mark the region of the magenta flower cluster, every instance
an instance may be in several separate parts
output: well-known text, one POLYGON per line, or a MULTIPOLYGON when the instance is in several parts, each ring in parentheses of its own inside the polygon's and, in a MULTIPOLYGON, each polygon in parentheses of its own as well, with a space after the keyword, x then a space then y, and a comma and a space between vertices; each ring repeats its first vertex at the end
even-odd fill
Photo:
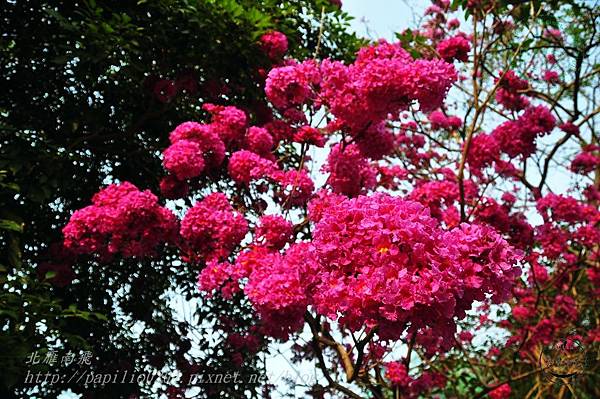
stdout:
POLYGON ((536 141, 537 137, 550 133, 555 126, 556 120, 547 107, 541 105, 526 108, 522 115, 516 120, 510 120, 503 123, 494 129, 491 134, 498 143, 500 151, 507 154, 511 157, 523 156, 527 157, 534 153, 536 149, 536 141))
POLYGON ((231 252, 242 240, 248 231, 248 225, 242 214, 234 210, 225 195, 221 193, 213 193, 197 203, 187 211, 181 223, 180 235, 184 242, 184 247, 189 248, 189 257, 194 256, 201 259, 220 258, 227 257, 231 252))
POLYGON ((260 37, 260 47, 269 58, 273 61, 278 61, 284 56, 288 49, 288 41, 286 35, 278 31, 271 31, 264 34, 260 37))
POLYGON ((490 227, 464 224, 450 231, 443 230, 438 221, 431 217, 428 209, 419 203, 383 194, 376 194, 347 200, 338 206, 327 209, 322 218, 316 225, 313 243, 319 276, 312 300, 319 312, 342 322, 352 329, 359 329, 365 325, 380 325, 380 335, 396 338, 408 323, 414 328, 430 326, 439 330, 453 329, 453 317, 464 317, 464 311, 470 309, 474 300, 483 300, 488 293, 497 302, 508 297, 513 280, 520 273, 515 263, 519 255, 490 227))
POLYGON ((324 60, 320 65, 313 61, 287 65, 270 71, 266 84, 266 96, 277 108, 284 109, 300 106, 312 100, 317 107, 324 105, 337 119, 336 126, 349 128, 353 134, 358 134, 369 126, 387 118, 388 114, 395 114, 407 108, 411 103, 418 101, 422 111, 429 111, 440 107, 450 86, 456 79, 457 75, 453 66, 439 59, 427 60, 415 60, 397 43, 393 44, 383 41, 377 44, 360 50, 354 63, 349 65, 336 61, 324 60))
POLYGON ((462 35, 456 35, 456 36, 445 39, 439 42, 436 49, 439 54, 441 58, 448 62, 451 62, 455 60, 464 62, 468 61, 468 54, 471 49, 470 41, 462 35))
MULTIPOLYGON (((294 244, 283 254, 254 247, 238 258, 238 270, 246 270, 238 276, 249 277, 244 290, 263 318, 278 321, 277 337, 302 326, 304 313, 309 305, 328 317, 357 332, 365 326, 378 326, 381 338, 397 339, 409 325, 414 330, 430 328, 447 338, 455 331, 454 318, 463 316, 476 300, 485 300, 488 295, 496 303, 508 298, 513 281, 521 272, 516 265, 519 255, 491 227, 463 224, 453 230, 443 230, 439 221, 430 216, 428 208, 419 203, 384 194, 377 194, 350 199, 329 195, 321 195, 317 204, 311 204, 311 213, 319 212, 312 243, 294 244), (285 313, 285 320, 279 319, 285 313)), ((210 272, 220 274, 222 270, 210 272)))
POLYGON ((140 191, 131 183, 125 182, 120 184, 112 184, 94 195, 91 205, 77 211, 72 216, 68 223, 63 229, 65 247, 77 254, 95 254, 104 259, 120 254, 125 257, 143 257, 156 252, 164 244, 174 243, 178 226, 178 222, 174 214, 167 209, 159 205, 157 197, 148 190, 140 191))

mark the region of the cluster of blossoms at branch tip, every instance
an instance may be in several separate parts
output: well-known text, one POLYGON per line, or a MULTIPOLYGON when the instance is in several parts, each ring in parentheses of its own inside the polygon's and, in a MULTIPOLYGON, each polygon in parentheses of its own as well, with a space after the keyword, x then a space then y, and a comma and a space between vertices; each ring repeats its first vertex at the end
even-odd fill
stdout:
POLYGON ((327 163, 324 167, 324 171, 329 172, 328 183, 332 188, 334 192, 346 195, 352 197, 365 192, 373 188, 376 184, 376 172, 363 155, 356 144, 349 144, 344 146, 343 144, 336 144, 331 150, 328 157, 327 163))
POLYGON ((369 126, 364 132, 355 138, 355 141, 362 155, 373 160, 379 160, 393 152, 395 148, 395 137, 391 129, 389 129, 385 121, 369 126))
POLYGON ((456 72, 453 66, 441 60, 414 60, 398 43, 392 44, 381 40, 378 44, 360 49, 354 63, 347 65, 337 61, 325 60, 318 64, 313 61, 295 63, 271 70, 266 82, 266 91, 267 97, 275 107, 283 110, 293 107, 298 107, 310 101, 317 107, 325 105, 336 119, 335 125, 348 128, 355 135, 372 125, 380 122, 387 118, 388 114, 396 114, 405 109, 415 101, 419 102, 421 110, 428 111, 440 107, 447 91, 456 78, 456 72))
POLYGON ((274 145, 274 140, 272 136, 266 128, 253 126, 248 129, 246 136, 246 147, 251 151, 263 157, 269 157, 272 149, 274 145))
POLYGON ((549 193, 537 201, 537 208, 541 215, 543 215, 545 220, 552 220, 558 222, 576 223, 585 221, 593 223, 600 221, 600 212, 592 205, 585 205, 573 197, 560 195, 549 193))
POLYGON ((293 236, 293 226, 291 223, 280 216, 274 215, 268 215, 260 218, 259 223, 255 230, 255 240, 257 244, 266 246, 273 249, 278 250, 282 249, 285 245, 291 241, 293 236))
POLYGON ((260 45, 262 49, 265 53, 272 61, 276 61, 280 60, 284 56, 288 49, 288 41, 286 35, 278 31, 271 31, 264 34, 260 37, 260 45))
POLYGON ((488 397, 491 399, 508 399, 510 396, 512 390, 511 389, 509 384, 506 383, 499 386, 488 393, 488 397))
POLYGON ((469 40, 462 35, 456 35, 456 36, 443 40, 438 44, 436 49, 439 54, 441 58, 448 62, 451 62, 455 60, 459 61, 464 62, 468 61, 468 54, 471 49, 469 40))
POLYGON ((300 170, 278 171, 273 173, 271 177, 275 183, 274 192, 274 199, 285 207, 305 205, 312 196, 314 189, 314 183, 304 168, 300 170))
POLYGON ((200 146, 197 142, 186 140, 179 140, 166 149, 163 154, 163 164, 166 169, 172 172, 177 179, 182 180, 199 176, 204 169, 205 165, 200 146))
MULTIPOLYGON (((459 188, 453 175, 444 180, 422 181, 417 183, 412 191, 408 196, 409 199, 416 201, 427 207, 432 217, 444 222, 449 227, 456 227, 460 221, 458 210, 454 205, 459 200, 459 188)), ((466 181, 464 185, 466 199, 473 198, 477 192, 476 188, 472 182, 466 181)))
POLYGON ((379 325, 379 335, 385 339, 397 339, 408 324, 414 329, 432 328, 444 337, 451 337, 455 329, 453 318, 463 316, 475 300, 485 300, 488 294, 496 303, 507 298, 514 279, 520 272, 515 265, 518 255, 506 242, 489 227, 464 224, 452 230, 443 230, 438 221, 429 216, 429 211, 419 203, 383 194, 377 194, 349 199, 330 194, 321 194, 317 204, 311 204, 311 215, 318 218, 312 243, 294 244, 283 254, 255 247, 237 258, 238 270, 247 270, 241 276, 250 278, 244 290, 263 318, 270 321, 278 320, 276 331, 277 337, 286 337, 285 332, 293 331, 303 324, 303 314, 309 304, 322 314, 355 331, 365 326, 379 325), (284 313, 286 318, 278 319, 284 313))
POLYGON ((527 157, 534 153, 536 149, 536 138, 543 135, 551 132, 555 126, 556 120, 548 108, 542 105, 527 107, 523 113, 517 120, 511 120, 503 123, 494 129, 491 134, 498 144, 498 149, 512 158, 519 156, 527 157))
POLYGON ((324 147, 326 141, 326 137, 317 129, 310 126, 306 125, 301 127, 300 127, 294 135, 293 139, 295 142, 308 144, 317 146, 318 147, 324 147))
POLYGON ((548 39, 552 41, 559 41, 559 42, 563 40, 562 32, 558 29, 554 28, 549 28, 544 31, 543 36, 548 39))
POLYGON ((221 116, 220 120, 209 124, 202 124, 194 122, 186 122, 179 125, 169 134, 171 144, 163 153, 163 165, 167 171, 171 172, 178 180, 182 181, 200 176, 206 170, 213 170, 219 167, 225 158, 226 149, 224 139, 229 142, 239 138, 245 131, 246 118, 244 114, 239 115, 236 109, 222 109, 222 114, 230 114, 231 119, 221 116))
POLYGON ((77 254, 96 254, 103 258, 109 258, 116 254, 120 254, 125 257, 143 257, 153 253, 161 246, 175 241, 178 224, 176 217, 171 211, 159 205, 157 197, 148 190, 140 191, 131 183, 126 182, 119 184, 112 184, 94 195, 91 205, 75 212, 63 230, 65 246, 77 254))
POLYGON ((233 144, 237 144, 242 139, 248 123, 246 114, 241 110, 232 106, 225 106, 210 104, 204 104, 203 108, 211 114, 211 122, 209 126, 211 126, 225 144, 229 146, 233 144))
POLYGON ((435 111, 429 114, 428 118, 431 124, 431 128, 435 130, 441 129, 450 130, 454 130, 460 128, 462 125, 462 121, 459 117, 453 116, 447 116, 440 111, 435 111))
POLYGON ((265 92, 270 102, 276 107, 284 110, 289 108, 298 106, 310 99, 314 99, 315 93, 313 86, 319 83, 320 77, 318 65, 313 61, 305 61, 301 63, 290 61, 288 64, 271 70, 268 75, 265 86, 265 92))
POLYGON ((529 100, 525 97, 529 87, 528 81, 520 78, 511 69, 505 72, 501 71, 499 73, 499 78, 494 82, 499 85, 496 94, 496 101, 509 110, 521 110, 525 108, 529 105, 529 100))
POLYGON ((197 203, 187 211, 181 223, 180 235, 184 242, 184 247, 188 249, 188 256, 193 259, 197 257, 206 259, 227 257, 231 252, 242 240, 248 231, 248 225, 242 214, 234 210, 225 195, 221 193, 213 193, 197 203))
POLYGON ((590 173, 600 167, 600 146, 596 145, 587 145, 583 150, 583 151, 575 156, 571 163, 571 171, 582 174, 586 174, 590 173))
POLYGON ((426 371, 417 378, 411 377, 408 373, 407 367, 402 363, 398 361, 394 361, 385 363, 386 371, 385 376, 391 383, 393 388, 401 391, 404 397, 417 399, 421 394, 430 390, 436 387, 441 387, 445 385, 447 379, 442 375, 435 372, 426 371))
POLYGON ((232 154, 229 160, 228 167, 228 172, 234 181, 242 184, 247 185, 253 180, 259 179, 268 176, 277 169, 275 163, 267 159, 261 157, 256 153, 246 150, 241 150, 232 154))
POLYGON ((552 84, 556 84, 560 82, 560 80, 558 72, 550 70, 545 70, 542 76, 542 79, 548 83, 552 84))
POLYGON ((500 146, 496 137, 491 134, 481 133, 474 136, 471 142, 471 145, 467 160, 473 174, 480 175, 482 169, 493 164, 500 156, 500 146))
POLYGON ((352 329, 364 325, 380 325, 380 336, 396 334, 409 320, 413 327, 431 326, 441 330, 451 327, 453 317, 470 308, 473 300, 483 300, 486 292, 493 294, 496 301, 507 298, 513 278, 520 273, 514 266, 517 256, 506 242, 489 228, 473 225, 465 225, 450 231, 442 230, 438 221, 430 217, 428 209, 418 203, 382 194, 347 200, 340 207, 328 208, 316 226, 313 241, 318 264, 324 269, 323 279, 315 292, 314 302, 319 312, 335 319, 341 314, 341 321, 352 329), (476 252, 477 258, 471 256, 476 252))
POLYGON ((411 380, 410 376, 408 374, 406 366, 400 362, 390 362, 386 363, 386 371, 385 375, 387 379, 391 381, 394 385, 403 387, 408 386, 411 380))

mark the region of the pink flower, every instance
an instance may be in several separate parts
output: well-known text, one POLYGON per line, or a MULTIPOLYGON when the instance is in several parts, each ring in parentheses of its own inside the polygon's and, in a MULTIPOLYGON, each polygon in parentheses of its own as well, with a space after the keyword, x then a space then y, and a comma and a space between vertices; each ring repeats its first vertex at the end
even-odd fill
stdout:
POLYGON ((386 370, 385 377, 395 386, 406 388, 412 382, 412 378, 409 376, 405 365, 398 361, 394 361, 385 363, 386 370))
POLYGON ((271 31, 264 34, 260 37, 260 46, 267 56, 273 61, 277 61, 281 59, 288 50, 288 41, 286 36, 282 33, 278 31, 271 31))
POLYGON ((311 200, 308 205, 308 215, 310 220, 314 222, 318 222, 323 216, 329 207, 333 206, 337 206, 345 201, 348 198, 344 196, 325 189, 322 189, 317 191, 315 195, 311 200))
POLYGON ((499 87, 496 93, 496 100, 507 109, 512 110, 520 110, 525 108, 529 105, 529 101, 524 96, 529 87, 529 83, 525 80, 518 78, 512 69, 504 73, 501 70, 499 74, 501 78, 499 78, 500 82, 499 87))
POLYGON ((507 121, 498 126, 491 134, 499 144, 501 151, 512 157, 520 155, 527 157, 534 153, 536 149, 536 139, 537 137, 551 132, 555 125, 556 120, 547 107, 541 105, 534 107, 528 107, 522 115, 515 121, 507 121))
POLYGON ((249 128, 246 134, 246 142, 247 148, 251 151, 256 153, 262 156, 268 156, 273 148, 274 144, 273 138, 266 128, 258 127, 253 126, 249 128))
POLYGON ((406 180, 408 176, 408 171, 399 165, 395 165, 391 167, 382 166, 378 166, 378 185, 384 188, 393 190, 398 189, 402 181, 406 180))
POLYGON ((437 45, 437 51, 442 59, 448 62, 451 62, 455 60, 464 62, 468 61, 468 54, 471 49, 470 43, 464 36, 460 35, 456 35, 456 36, 443 40, 437 45))
POLYGON ((461 331, 459 334, 459 339, 464 342, 471 342, 474 336, 471 332, 467 331, 461 331))
POLYGON ((179 180, 183 180, 196 177, 200 175, 204 169, 204 161, 200 147, 196 142, 185 140, 180 140, 168 147, 163 153, 163 165, 165 169, 174 174, 179 180))
POLYGON ((443 11, 439 6, 435 5, 431 5, 426 9, 424 14, 427 15, 442 14, 443 12, 443 11))
POLYGON ((350 196, 355 196, 374 187, 376 183, 376 172, 362 155, 357 145, 351 144, 344 146, 341 144, 337 144, 332 149, 328 157, 328 161, 323 170, 330 172, 327 182, 332 188, 334 192, 350 196))
POLYGON ((544 31, 543 36, 548 39, 550 40, 557 41, 561 42, 563 39, 562 32, 558 29, 553 28, 549 28, 544 31))
POLYGON ((206 167, 212 169, 221 165, 225 157, 225 146, 217 132, 219 126, 202 124, 194 122, 184 122, 176 127, 169 135, 170 142, 174 145, 183 140, 195 143, 200 149, 206 167))
POLYGON ((555 312, 555 317, 561 320, 577 321, 578 316, 578 312, 577 305, 575 301, 571 296, 565 295, 557 295, 554 300, 553 308, 555 312))
POLYGON ((574 223, 586 221, 593 221, 599 214, 598 210, 591 206, 585 204, 572 197, 550 193, 539 199, 538 199, 536 208, 544 218, 546 220, 552 220, 556 222, 561 222, 574 223))
POLYGON ((202 259, 220 258, 228 256, 231 252, 241 241, 248 231, 248 225, 242 214, 234 210, 223 193, 213 193, 197 203, 187 211, 181 223, 180 235, 185 240, 185 244, 193 254, 202 259))
POLYGON ((535 310, 528 307, 522 306, 516 306, 512 308, 512 314, 515 319, 516 320, 520 322, 524 322, 528 319, 534 316, 535 316, 535 310))
POLYGON ((460 22, 458 19, 454 18, 447 22, 447 28, 452 30, 457 28, 460 27, 460 22))
POLYGON ((174 241, 177 228, 177 220, 171 211, 160 206, 156 196, 149 191, 140 191, 131 183, 126 182, 119 184, 112 184, 94 195, 91 205, 75 212, 71 217, 68 223, 63 229, 65 247, 79 254, 97 254, 102 258, 108 258, 113 255, 120 254, 125 257, 142 257, 155 254, 159 247, 174 241))
POLYGON ((263 322, 263 328, 268 335, 285 340, 290 333, 299 330, 304 323, 304 316, 308 303, 306 292, 306 282, 303 278, 311 267, 306 265, 309 258, 310 260, 308 244, 301 243, 291 246, 283 256, 277 252, 272 252, 263 255, 255 265, 248 279, 244 291, 258 312, 263 322))
POLYGON ((462 120, 455 116, 448 116, 444 115, 441 111, 435 111, 429 114, 428 118, 431 124, 432 129, 436 130, 440 129, 451 130, 460 128, 462 125, 462 120))
POLYGON ((212 115, 211 124, 212 129, 221 140, 227 145, 237 144, 242 141, 248 122, 246 114, 241 110, 232 106, 222 106, 211 104, 204 104, 203 109, 209 112, 212 115))
POLYGON ((491 391, 487 394, 490 399, 507 399, 510 397, 511 391, 510 385, 508 383, 504 383, 491 391))
POLYGON ((255 243, 277 250, 282 249, 285 245, 291 241, 293 234, 293 226, 291 223, 280 216, 262 216, 255 230, 255 243))
POLYGON ((277 108, 284 110, 290 107, 298 106, 315 97, 315 93, 312 86, 320 80, 318 68, 314 61, 305 61, 301 63, 288 65, 272 69, 268 75, 265 86, 265 92, 269 101, 277 108))
POLYGON ((234 181, 241 184, 249 185, 250 181, 269 177, 278 167, 271 161, 261 157, 257 154, 253 152, 245 150, 241 150, 232 154, 229 160, 228 168, 228 172, 234 181))
POLYGON ((560 124, 559 127, 562 131, 571 135, 578 135, 579 133, 579 127, 572 122, 571 121, 567 121, 567 122, 560 124))
POLYGON ((551 84, 556 84, 560 82, 559 76, 558 72, 550 70, 545 70, 542 77, 544 81, 545 81, 551 84))
POLYGON ((578 173, 583 174, 587 174, 599 168, 600 168, 600 156, 588 151, 585 151, 578 154, 573 160, 570 167, 572 171, 578 173))
POLYGON ((271 174, 271 179, 275 182, 274 195, 277 202, 285 206, 301 206, 306 204, 311 197, 314 190, 314 183, 306 171, 303 169, 299 171, 294 170, 286 171, 276 171, 271 174))
POLYGON ((367 157, 376 160, 382 159, 385 156, 391 154, 394 150, 394 136, 392 131, 387 127, 385 122, 381 122, 370 126, 364 133, 356 137, 356 142, 362 154, 367 157))
POLYGON ((481 133, 472 138, 471 144, 468 155, 467 160, 470 167, 475 170, 480 170, 488 166, 492 165, 495 160, 499 159, 500 155, 500 147, 498 141, 493 135, 481 133))
POLYGON ((282 140, 292 140, 294 133, 294 128, 287 123, 283 121, 279 120, 274 120, 262 126, 267 129, 274 139, 275 142, 278 142, 282 140))
POLYGON ((294 135, 294 141, 300 143, 304 143, 314 145, 321 148, 325 146, 326 139, 322 133, 317 129, 310 126, 305 125, 305 126, 300 127, 294 135))
POLYGON ((415 380, 411 385, 411 390, 417 395, 436 387, 440 387, 441 388, 445 386, 447 381, 446 377, 442 374, 436 372, 424 371, 422 375, 415 380))
POLYGON ((542 135, 550 133, 555 126, 556 120, 549 109, 542 105, 531 107, 526 109, 522 116, 517 120, 524 125, 523 129, 533 134, 542 135))
POLYGON ((443 231, 439 224, 422 204, 383 194, 347 199, 335 206, 327 207, 315 227, 313 242, 318 269, 316 286, 312 292, 314 304, 320 313, 339 321, 350 329, 359 329, 366 325, 379 324, 379 336, 393 338, 402 333, 400 326, 409 321, 414 326, 431 326, 437 332, 452 340, 454 323, 447 324, 453 317, 461 315, 472 306, 472 301, 483 299, 488 292, 496 302, 507 298, 515 278, 520 272, 514 266, 517 256, 509 245, 490 228, 474 225, 463 225, 451 231, 443 231))
POLYGON ((221 263, 214 259, 210 259, 207 263, 198 276, 198 284, 199 290, 205 292, 209 297, 212 296, 212 292, 219 290, 230 277, 230 271, 231 265, 226 262, 221 263))
POLYGON ((352 134, 357 135, 369 126, 381 122, 390 114, 397 114, 417 100, 422 111, 426 112, 441 106, 449 87, 456 79, 456 72, 453 66, 441 60, 415 60, 403 49, 399 43, 391 44, 381 40, 378 44, 360 50, 354 63, 348 66, 336 61, 324 60, 321 65, 322 78, 320 95, 331 112, 339 121, 340 125, 349 127, 352 134))

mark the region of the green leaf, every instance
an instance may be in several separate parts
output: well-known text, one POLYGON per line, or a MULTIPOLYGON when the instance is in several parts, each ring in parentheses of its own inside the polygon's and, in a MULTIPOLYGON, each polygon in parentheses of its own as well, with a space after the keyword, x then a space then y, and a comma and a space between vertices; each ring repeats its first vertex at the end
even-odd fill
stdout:
POLYGON ((0 219, 0 229, 7 230, 9 230, 21 233, 23 230, 23 225, 11 220, 4 219, 0 219))
POLYGON ((106 33, 112 33, 114 32, 114 28, 113 30, 112 26, 105 22, 102 22, 101 27, 102 25, 102 27, 106 33))
POLYGON ((47 280, 51 279, 55 277, 57 273, 54 271, 50 271, 45 274, 45 279, 47 280))
POLYGON ((96 318, 100 320, 107 321, 108 319, 104 314, 95 312, 95 313, 92 314, 96 317, 96 318))

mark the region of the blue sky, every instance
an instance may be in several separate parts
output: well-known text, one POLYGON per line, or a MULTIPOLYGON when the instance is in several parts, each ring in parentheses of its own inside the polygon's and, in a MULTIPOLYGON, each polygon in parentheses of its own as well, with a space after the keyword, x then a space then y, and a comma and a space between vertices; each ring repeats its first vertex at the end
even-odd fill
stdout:
POLYGON ((359 35, 369 37, 374 39, 381 38, 392 40, 394 37, 393 33, 414 25, 414 16, 422 14, 422 11, 431 3, 422 0, 343 0, 343 4, 342 9, 356 18, 352 23, 352 27, 359 35))

